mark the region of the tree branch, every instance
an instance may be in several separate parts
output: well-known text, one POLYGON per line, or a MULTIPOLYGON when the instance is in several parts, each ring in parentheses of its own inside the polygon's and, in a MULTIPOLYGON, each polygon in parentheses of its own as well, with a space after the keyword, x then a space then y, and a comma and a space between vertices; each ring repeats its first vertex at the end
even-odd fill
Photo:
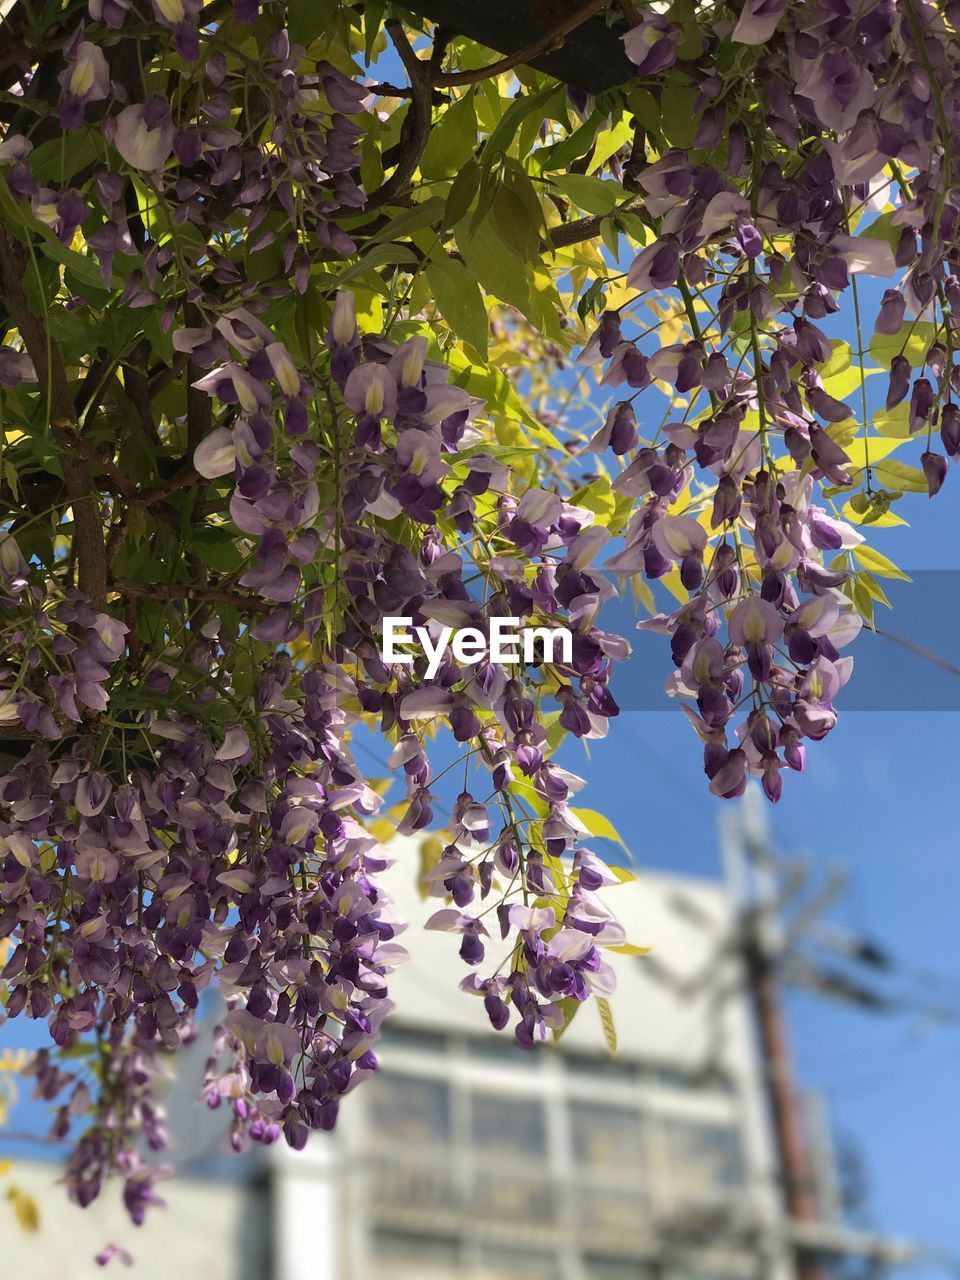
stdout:
POLYGON ((385 27, 410 78, 410 103, 401 128, 398 159, 391 176, 368 197, 365 208, 369 209, 389 202, 400 193, 415 173, 429 140, 432 122, 433 86, 452 35, 438 28, 430 59, 423 60, 416 56, 399 19, 387 19, 385 27))
POLYGON ((100 500, 88 462, 77 447, 81 439, 76 432, 76 410, 60 352, 43 322, 30 308, 22 283, 28 258, 22 246, 5 227, 0 226, 0 283, 6 305, 36 370, 41 391, 47 389, 49 424, 60 453, 63 476, 73 513, 78 585, 95 608, 102 608, 105 600, 107 577, 106 551, 100 511, 100 500))
POLYGON ((272 607, 270 603, 252 596, 245 596, 227 591, 174 584, 140 583, 118 578, 111 585, 111 589, 128 596, 143 596, 165 601, 184 601, 189 603, 226 605, 246 614, 266 613, 272 607))
POLYGON ((571 245, 592 238, 599 233, 604 220, 617 214, 631 212, 643 207, 645 203, 645 196, 636 196, 608 214, 591 216, 571 221, 549 229, 549 246, 555 249, 571 245))
POLYGON ((591 18, 609 7, 611 0, 590 0, 587 4, 562 20, 532 44, 485 67, 435 75, 433 82, 437 87, 448 87, 470 85, 497 76, 529 61, 563 44, 567 36, 591 18))

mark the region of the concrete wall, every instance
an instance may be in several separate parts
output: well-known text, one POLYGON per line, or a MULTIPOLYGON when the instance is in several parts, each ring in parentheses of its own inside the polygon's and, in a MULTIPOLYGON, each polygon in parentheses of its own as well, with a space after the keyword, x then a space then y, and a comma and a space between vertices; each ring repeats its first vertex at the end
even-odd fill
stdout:
POLYGON ((133 1228, 122 1205, 120 1184, 109 1185, 94 1204, 83 1210, 68 1201, 57 1164, 18 1161, 3 1180, 33 1197, 40 1211, 40 1230, 27 1234, 15 1226, 11 1207, 0 1203, 0 1258, 4 1275, 14 1280, 92 1280, 111 1275, 141 1280, 267 1280, 269 1273, 265 1264, 267 1218, 265 1196, 237 1186, 171 1179, 161 1189, 168 1208, 149 1211, 143 1228, 133 1228), (95 1263, 94 1255, 110 1242, 127 1248, 136 1260, 131 1268, 115 1258, 106 1270, 95 1263))

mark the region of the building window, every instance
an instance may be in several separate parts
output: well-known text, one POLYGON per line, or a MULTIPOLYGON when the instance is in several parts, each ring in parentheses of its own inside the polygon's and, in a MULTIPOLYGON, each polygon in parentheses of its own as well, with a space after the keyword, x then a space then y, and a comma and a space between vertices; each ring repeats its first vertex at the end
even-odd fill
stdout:
POLYGON ((586 1256, 583 1261, 583 1267, 585 1280, 655 1280, 655 1271, 635 1258, 629 1257, 612 1257, 586 1256))
POLYGON ((546 1122, 541 1100, 535 1096, 529 1098, 484 1091, 470 1093, 471 1141, 476 1151, 512 1161, 542 1161, 546 1150, 546 1122))
POLYGON ((480 1249, 478 1267, 475 1273, 477 1280, 560 1280, 560 1271, 556 1259, 550 1255, 537 1253, 485 1243, 480 1249))
POLYGON ((470 1165, 473 1195, 478 1212, 518 1221, 538 1219, 553 1213, 553 1196, 546 1165, 547 1149, 546 1119, 542 1103, 537 1096, 520 1097, 506 1093, 477 1090, 469 1094, 470 1128, 470 1165))
POLYGON ((376 1146, 402 1151, 409 1146, 444 1146, 450 1141, 450 1089, 443 1082, 422 1076, 385 1072, 371 1085, 369 1093, 369 1126, 372 1143, 376 1146))
POLYGON ((672 1197, 679 1200, 715 1199, 743 1186, 746 1178, 740 1134, 735 1126, 670 1115, 661 1118, 659 1126, 664 1148, 664 1161, 672 1197))
POLYGON ((459 1274, 460 1244, 456 1238, 424 1233, 377 1230, 371 1236, 371 1249, 375 1280, 449 1280, 459 1274))
POLYGON ((569 1109, 573 1156, 579 1170, 586 1175, 609 1174, 619 1178, 628 1170, 637 1175, 643 1162, 642 1139, 642 1117, 636 1108, 577 1102, 571 1102, 569 1109))
MULTIPOLYGON (((704 1273, 656 1270, 646 1253, 666 1222, 697 1205, 716 1213, 746 1182, 735 1098, 704 1082, 698 1093, 685 1076, 682 1089, 642 1064, 618 1063, 609 1072, 603 1059, 571 1061, 548 1051, 523 1056, 499 1043, 419 1037, 409 1031, 389 1042, 381 1075, 362 1092, 366 1180, 357 1202, 373 1233, 368 1271, 379 1279, 404 1280, 415 1275, 430 1280, 562 1280, 728 1280, 712 1271, 704 1254, 704 1273)), ((710 1239, 727 1265, 722 1239, 710 1239)))

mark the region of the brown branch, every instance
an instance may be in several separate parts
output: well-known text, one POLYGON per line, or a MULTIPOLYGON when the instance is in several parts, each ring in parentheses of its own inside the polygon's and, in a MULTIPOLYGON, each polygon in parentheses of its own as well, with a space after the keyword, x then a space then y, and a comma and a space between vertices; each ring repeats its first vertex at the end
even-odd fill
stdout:
POLYGON ((124 390, 138 412, 141 427, 147 440, 154 446, 160 444, 152 404, 152 396, 147 369, 150 351, 148 339, 141 339, 123 362, 123 372, 124 390))
POLYGON ((625 213, 634 211, 643 207, 645 203, 645 196, 636 196, 608 214, 591 216, 571 221, 549 229, 549 248, 560 248, 591 239, 600 232, 601 225, 606 218, 615 217, 617 213, 625 213))
POLYGON ((61 467, 74 518, 74 537, 79 588, 96 608, 102 608, 105 600, 107 577, 107 561, 99 498, 89 464, 75 446, 80 437, 76 434, 76 410, 60 352, 42 320, 30 308, 22 283, 27 265, 27 256, 22 246, 5 227, 0 226, 0 285, 6 305, 36 370, 41 392, 46 392, 50 428, 61 455, 61 467))
POLYGON ((563 44, 567 36, 591 18, 609 7, 610 0, 590 0, 587 4, 562 20, 532 44, 485 67, 435 75, 433 82, 436 86, 447 87, 470 85, 497 76, 529 61, 563 44))
MULTIPOLYGON (((414 90, 409 86, 404 87, 383 83, 363 85, 371 93, 380 97, 393 97, 403 99, 411 98, 414 90)), ((434 90, 431 95, 432 102, 438 105, 448 103, 450 99, 450 95, 434 90)))
POLYGON ((451 34, 438 29, 430 59, 422 60, 415 54, 399 19, 387 19, 385 27, 410 78, 410 102, 400 132, 398 159, 391 176, 368 197, 365 208, 369 209, 389 202, 400 193, 415 173, 429 141, 432 123, 433 84, 439 74, 451 34))
POLYGON ((183 465, 172 475, 166 480, 151 489, 137 491, 132 500, 132 504, 141 508, 146 508, 162 500, 181 489, 193 484, 202 478, 197 470, 191 465, 183 465))
POLYGON ((623 185, 626 190, 636 192, 641 190, 639 176, 647 166, 646 149, 646 128, 634 119, 634 132, 630 155, 623 167, 623 185))
POLYGON ((101 455, 93 444, 80 434, 73 431, 65 434, 64 444, 67 448, 83 458, 96 470, 108 476, 115 492, 129 501, 135 495, 135 489, 128 478, 112 460, 101 455))
POLYGON ((254 614, 268 612, 273 606, 267 601, 226 591, 174 584, 140 583, 118 578, 111 585, 111 589, 128 596, 143 596, 165 601, 182 601, 198 604, 217 604, 230 606, 243 613, 254 614))

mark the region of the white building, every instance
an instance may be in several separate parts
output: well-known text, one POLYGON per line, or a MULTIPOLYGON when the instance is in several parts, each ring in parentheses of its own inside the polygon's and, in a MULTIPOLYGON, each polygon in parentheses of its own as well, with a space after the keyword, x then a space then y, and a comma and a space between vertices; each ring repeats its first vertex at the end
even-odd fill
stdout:
POLYGON ((84 1214, 67 1205, 50 1166, 19 1166, 18 1183, 39 1198, 46 1225, 35 1238, 3 1232, 8 1271, 35 1280, 81 1280, 104 1273, 85 1259, 109 1240, 128 1246, 138 1259, 129 1274, 139 1280, 170 1280, 182 1274, 214 1280, 649 1280, 789 1280, 791 1274, 779 1201, 778 1178, 747 1000, 733 958, 711 984, 701 981, 730 922, 730 905, 720 884, 648 873, 608 894, 632 942, 652 948, 651 958, 615 956, 619 986, 611 1000, 618 1040, 617 1057, 611 1060, 596 1007, 586 1006, 559 1042, 528 1054, 488 1025, 481 1003, 457 990, 465 969, 457 954, 457 939, 418 928, 438 903, 420 899, 413 884, 418 862, 416 842, 399 843, 389 885, 412 928, 403 937, 413 957, 392 979, 396 1009, 378 1052, 383 1072, 346 1100, 336 1134, 315 1136, 301 1154, 273 1147, 266 1162, 243 1161, 215 1151, 221 1117, 186 1102, 196 1083, 182 1073, 170 1105, 182 1173, 164 1192, 171 1208, 154 1213, 142 1231, 131 1230, 111 1188, 84 1214))

